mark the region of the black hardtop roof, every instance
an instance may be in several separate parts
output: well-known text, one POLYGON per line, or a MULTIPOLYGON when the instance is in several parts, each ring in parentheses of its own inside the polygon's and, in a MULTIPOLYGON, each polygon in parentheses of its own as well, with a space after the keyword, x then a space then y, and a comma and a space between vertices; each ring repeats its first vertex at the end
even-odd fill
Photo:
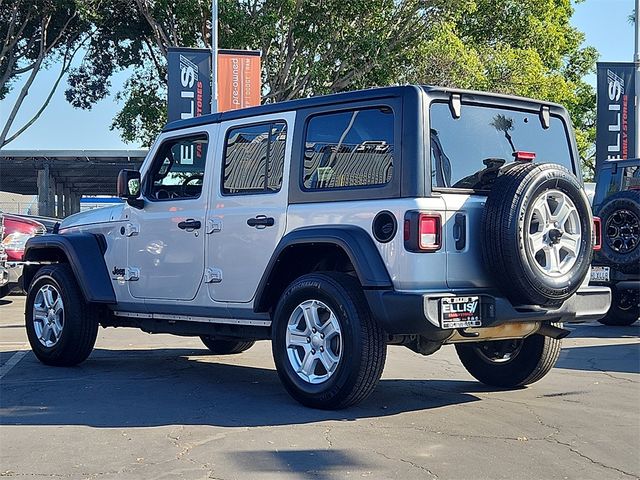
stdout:
POLYGON ((405 85, 401 86, 379 87, 361 90, 317 96, 275 103, 265 104, 258 106, 199 116, 188 119, 170 122, 163 128, 164 132, 199 126, 223 121, 296 110, 306 108, 336 104, 358 101, 363 101, 394 97, 401 97, 421 89, 427 92, 438 92, 447 94, 458 93, 464 96, 491 98, 497 98, 516 102, 520 104, 530 104, 545 105, 562 108, 561 106, 550 102, 544 102, 527 98, 500 94, 426 85, 405 85))

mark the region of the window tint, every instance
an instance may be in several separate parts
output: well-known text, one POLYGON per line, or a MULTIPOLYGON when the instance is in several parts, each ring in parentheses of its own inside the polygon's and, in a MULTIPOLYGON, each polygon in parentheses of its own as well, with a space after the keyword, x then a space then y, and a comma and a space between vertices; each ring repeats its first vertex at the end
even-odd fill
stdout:
POLYGON ((514 151, 532 152, 536 153, 535 163, 559 163, 574 173, 567 134, 561 118, 551 116, 549 129, 543 129, 538 114, 484 106, 462 105, 461 118, 453 119, 448 104, 440 103, 433 103, 430 110, 431 132, 432 183, 434 187, 460 188, 482 190, 490 189, 502 165, 514 161, 514 151))
POLYGON ((205 168, 208 140, 206 135, 202 134, 193 136, 177 138, 166 141, 162 144, 154 160, 150 175, 151 180, 148 184, 147 194, 150 199, 162 200, 169 199, 186 199, 199 197, 202 191, 203 180, 205 168))
POLYGON ((242 126, 230 129, 227 134, 225 148, 225 161, 223 173, 223 194, 231 194, 267 193, 279 191, 282 185, 286 139, 286 124, 281 122, 242 126))
POLYGON ((308 123, 305 142, 303 181, 304 188, 310 190, 329 189, 333 188, 384 185, 391 180, 393 173, 394 135, 394 115, 390 108, 384 107, 317 115, 311 118, 308 123))

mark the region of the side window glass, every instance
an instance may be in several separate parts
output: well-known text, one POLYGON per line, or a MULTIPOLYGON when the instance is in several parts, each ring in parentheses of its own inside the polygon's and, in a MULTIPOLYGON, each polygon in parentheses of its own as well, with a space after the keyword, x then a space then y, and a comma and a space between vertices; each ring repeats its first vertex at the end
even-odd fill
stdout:
POLYGON ((161 146, 156 155, 150 172, 147 193, 150 199, 157 200, 175 199, 176 200, 197 198, 201 195, 204 175, 208 142, 207 136, 203 134, 182 137, 165 141, 161 146))
POLYGON ((316 115, 309 120, 306 131, 303 176, 303 185, 306 190, 323 190, 327 189, 384 185, 390 182, 393 176, 394 144, 394 115, 392 109, 387 107, 380 107, 316 115))
POLYGON ((223 194, 242 194, 271 193, 279 191, 282 185, 286 139, 286 125, 282 121, 264 124, 235 127, 228 131, 225 144, 225 157, 223 175, 223 194))
POLYGON ((622 186, 622 190, 640 190, 640 166, 630 166, 624 168, 623 173, 622 186))

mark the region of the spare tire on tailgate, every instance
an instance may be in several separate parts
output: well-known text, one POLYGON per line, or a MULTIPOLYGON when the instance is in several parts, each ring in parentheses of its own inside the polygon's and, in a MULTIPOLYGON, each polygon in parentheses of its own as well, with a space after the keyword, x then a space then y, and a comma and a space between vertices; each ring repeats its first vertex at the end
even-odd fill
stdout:
POLYGON ((536 305, 548 307, 558 306, 578 289, 587 274, 592 256, 592 218, 587 197, 575 176, 562 166, 554 164, 528 164, 517 163, 505 168, 497 178, 488 196, 482 219, 483 261, 494 283, 514 305, 536 305))
POLYGON ((596 255, 596 259, 599 263, 603 263, 611 265, 626 273, 634 273, 640 271, 640 191, 623 191, 615 194, 606 199, 598 210, 597 215, 601 218, 602 226, 602 248, 596 255))

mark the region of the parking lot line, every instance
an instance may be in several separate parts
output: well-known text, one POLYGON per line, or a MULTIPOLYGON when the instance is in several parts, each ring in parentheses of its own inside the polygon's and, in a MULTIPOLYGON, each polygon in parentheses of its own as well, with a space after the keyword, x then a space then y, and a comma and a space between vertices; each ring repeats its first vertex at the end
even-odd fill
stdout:
MULTIPOLYGON (((21 350, 12 355, 6 363, 0 367, 0 381, 25 355, 30 351, 25 349, 26 350, 21 350)), ((29 344, 22 344, 20 345, 26 348, 29 344)))

